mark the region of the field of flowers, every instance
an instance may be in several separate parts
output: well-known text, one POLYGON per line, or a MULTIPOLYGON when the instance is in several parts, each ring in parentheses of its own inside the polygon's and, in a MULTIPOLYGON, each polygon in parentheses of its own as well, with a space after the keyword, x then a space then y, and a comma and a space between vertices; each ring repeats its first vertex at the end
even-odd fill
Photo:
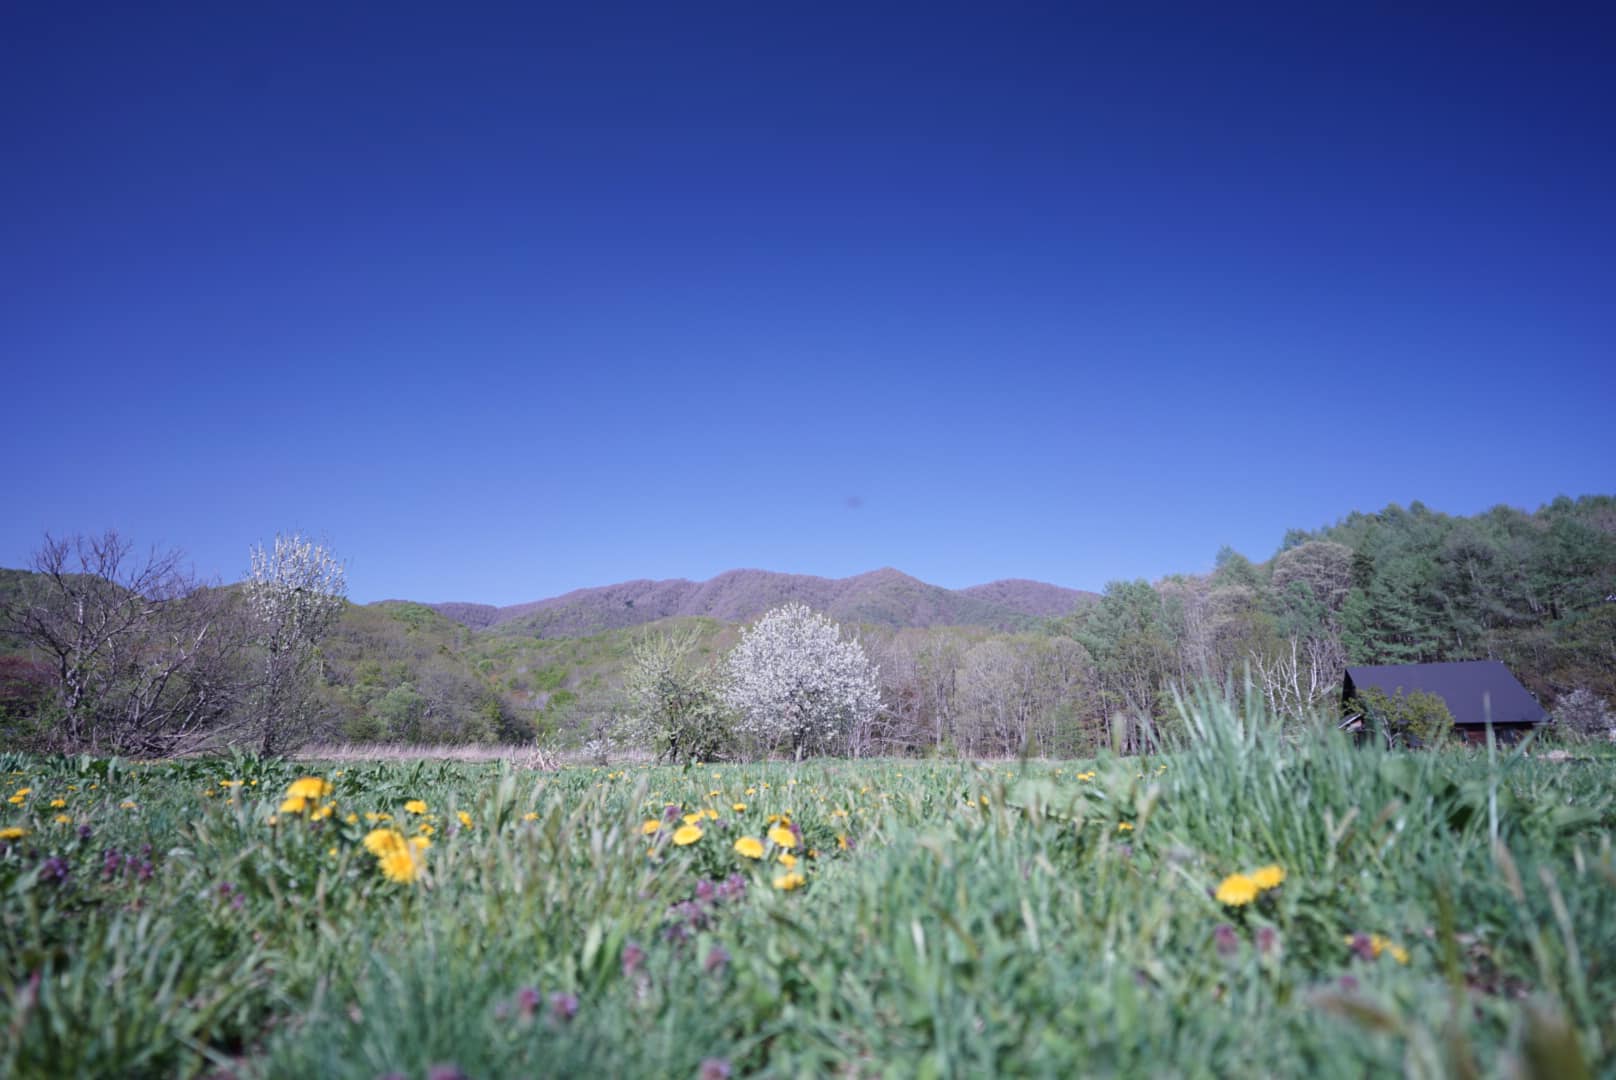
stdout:
POLYGON ((1463 752, 1396 755, 1324 737, 1296 742, 1209 700, 1196 707, 1197 741, 1162 758, 989 765, 895 761, 566 769, 552 774, 464 763, 299 764, 247 758, 152 763, 0 756, 0 1074, 18 1076, 655 1076, 1312 1075, 1585 1075, 1616 1070, 1616 874, 1611 850, 1613 761, 1463 752))

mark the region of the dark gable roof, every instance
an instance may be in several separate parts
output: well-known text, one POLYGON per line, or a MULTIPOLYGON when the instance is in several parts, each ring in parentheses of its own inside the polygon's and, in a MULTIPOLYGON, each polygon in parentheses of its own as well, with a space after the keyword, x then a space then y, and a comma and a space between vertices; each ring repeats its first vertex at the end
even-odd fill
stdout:
POLYGON ((1343 690, 1377 688, 1389 694, 1425 692, 1442 697, 1458 725, 1484 725, 1489 718, 1495 724, 1544 723, 1548 715, 1500 661, 1471 661, 1464 662, 1348 667, 1343 690))

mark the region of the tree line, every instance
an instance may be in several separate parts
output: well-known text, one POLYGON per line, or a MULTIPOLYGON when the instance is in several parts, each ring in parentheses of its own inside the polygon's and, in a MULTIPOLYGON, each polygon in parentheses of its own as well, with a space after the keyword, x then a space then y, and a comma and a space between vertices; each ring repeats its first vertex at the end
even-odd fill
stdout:
MULTIPOLYGON (((1609 702, 1616 698, 1616 498, 1557 499, 1533 514, 1502 506, 1473 517, 1453 517, 1414 505, 1352 515, 1322 530, 1289 532, 1275 555, 1261 564, 1225 548, 1209 574, 1111 582, 1097 601, 1034 632, 1002 635, 977 628, 861 629, 860 636, 878 680, 881 706, 842 734, 841 753, 1076 756, 1110 745, 1125 752, 1143 749, 1179 722, 1174 696, 1194 684, 1250 681, 1271 711, 1299 725, 1336 712, 1347 665, 1496 659, 1504 661, 1572 731, 1603 736, 1612 725, 1609 702)), ((681 701, 701 678, 722 683, 722 664, 702 676, 676 662, 694 651, 688 642, 641 647, 630 667, 628 702, 606 706, 634 716, 645 713, 647 675, 681 701)), ((712 753, 721 693, 710 691, 693 699, 705 702, 703 746, 712 753)))
POLYGON ((180 550, 141 550, 113 530, 98 536, 50 537, 34 554, 29 573, 11 578, 0 606, 0 631, 25 652, 11 657, 0 685, 0 734, 11 747, 151 757, 238 745, 274 754, 298 745, 318 722, 319 646, 345 607, 345 570, 324 546, 295 534, 250 549, 248 573, 238 586, 222 589, 195 577, 180 550))
POLYGON ((0 578, 4 627, 21 651, 0 659, 0 732, 9 743, 148 754, 228 742, 275 750, 309 737, 411 742, 543 741, 602 750, 633 744, 681 758, 764 752, 929 755, 1086 755, 1103 746, 1139 750, 1177 723, 1174 693, 1199 682, 1251 681, 1270 709, 1300 724, 1336 709, 1346 665, 1498 658, 1571 727, 1602 733, 1616 698, 1616 497, 1559 498, 1532 513, 1502 506, 1471 517, 1441 515, 1418 503, 1351 515, 1316 531, 1295 530, 1261 563, 1225 548, 1209 573, 1109 583, 1099 598, 1034 630, 1008 634, 981 627, 842 627, 799 621, 768 636, 706 620, 619 631, 567 642, 525 640, 460 626, 419 605, 348 605, 330 553, 298 536, 255 551, 246 581, 232 587, 207 587, 183 575, 178 553, 140 555, 117 535, 46 542, 29 574, 0 578), (832 720, 807 721, 806 701, 846 693, 857 699, 832 720), (743 692, 738 656, 751 656, 756 678, 743 692), (781 686, 798 686, 801 700, 773 699, 781 686), (855 640, 868 673, 844 647, 855 640))

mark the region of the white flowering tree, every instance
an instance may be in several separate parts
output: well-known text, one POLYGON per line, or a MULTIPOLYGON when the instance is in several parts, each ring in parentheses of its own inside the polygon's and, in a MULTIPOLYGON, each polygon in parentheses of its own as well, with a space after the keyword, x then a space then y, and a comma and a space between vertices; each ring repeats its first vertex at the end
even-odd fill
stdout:
POLYGON ((880 707, 879 672, 856 639, 844 639, 837 623, 801 604, 789 604, 768 612, 744 632, 727 659, 725 698, 738 717, 738 729, 772 748, 788 747, 799 757, 809 753, 835 753, 845 750, 856 733, 869 727, 880 707))
POLYGON ((251 565, 245 585, 245 598, 258 645, 263 649, 262 677, 254 702, 261 733, 260 750, 266 754, 282 751, 309 728, 315 704, 311 675, 317 647, 341 613, 345 603, 345 570, 326 547, 295 533, 289 536, 277 535, 272 548, 256 545, 251 552, 251 565))

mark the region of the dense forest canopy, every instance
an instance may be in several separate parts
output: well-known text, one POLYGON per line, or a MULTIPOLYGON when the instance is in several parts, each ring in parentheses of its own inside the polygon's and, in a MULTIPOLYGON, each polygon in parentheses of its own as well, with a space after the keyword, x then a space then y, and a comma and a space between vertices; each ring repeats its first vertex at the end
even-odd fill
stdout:
MULTIPOLYGON (((1532 513, 1502 506, 1471 517, 1444 515, 1417 503, 1350 515, 1326 528, 1288 532, 1273 557, 1258 563, 1225 548, 1208 574, 1113 582, 1070 614, 1011 632, 989 626, 852 625, 880 672, 882 710, 864 745, 872 753, 1079 754, 1111 741, 1134 749, 1174 719, 1173 692, 1200 679, 1251 678, 1274 708, 1299 719, 1334 702, 1346 664, 1500 659, 1550 708, 1574 692, 1616 702, 1616 496, 1562 497, 1532 513)), ((738 623, 685 616, 572 638, 468 626, 419 603, 348 604, 319 648, 317 737, 400 742, 547 741, 566 746, 609 747, 626 710, 625 675, 638 645, 674 629, 691 639, 694 658, 716 665, 737 640, 738 623)), ((51 716, 52 670, 35 648, 13 634, 0 647, 0 721, 8 743, 36 742, 51 716)), ((14 605, 29 587, 29 573, 0 571, 0 604, 14 605)))

